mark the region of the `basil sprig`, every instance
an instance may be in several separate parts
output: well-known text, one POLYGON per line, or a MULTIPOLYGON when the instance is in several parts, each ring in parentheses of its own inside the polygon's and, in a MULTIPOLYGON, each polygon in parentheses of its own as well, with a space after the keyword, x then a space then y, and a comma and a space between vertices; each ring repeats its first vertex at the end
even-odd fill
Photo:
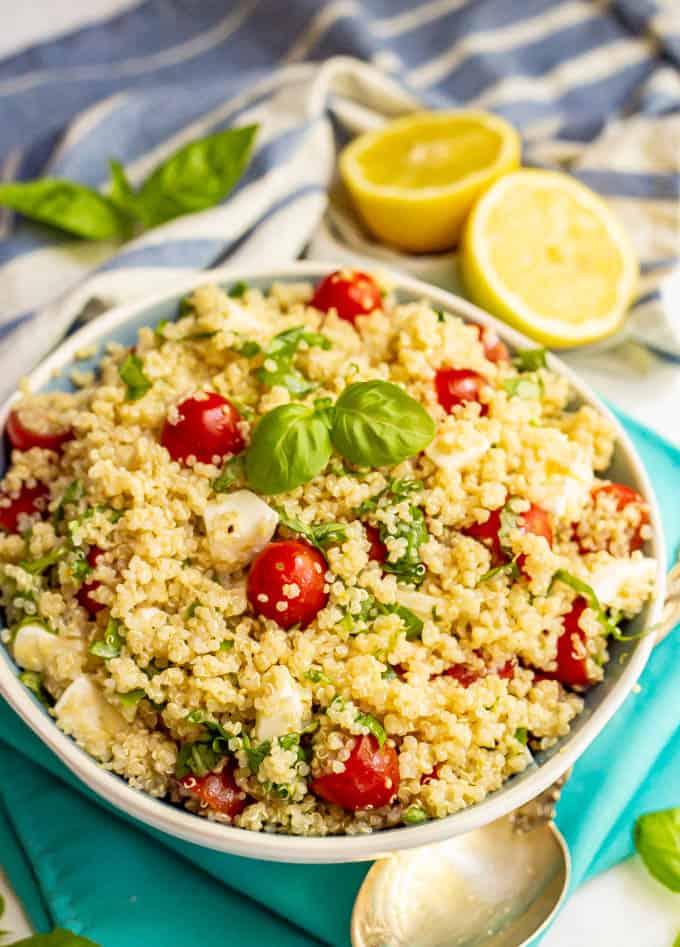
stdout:
POLYGON ((356 382, 346 387, 338 399, 331 437, 334 446, 342 456, 356 465, 378 467, 395 465, 423 450, 433 438, 436 430, 435 423, 423 406, 395 384, 378 379, 366 382, 356 382))
POLYGON ((637 819, 634 829, 634 838, 635 846, 650 873, 662 884, 674 892, 680 893, 680 807, 644 814, 637 819))
POLYGON ((249 160, 257 127, 252 125, 221 131, 184 145, 152 171, 137 190, 129 182, 119 161, 110 161, 110 183, 108 196, 84 185, 69 180, 45 178, 31 181, 0 184, 0 206, 8 207, 31 219, 85 239, 96 240, 127 239, 137 230, 153 227, 187 213, 204 210, 222 201, 237 183, 249 160))

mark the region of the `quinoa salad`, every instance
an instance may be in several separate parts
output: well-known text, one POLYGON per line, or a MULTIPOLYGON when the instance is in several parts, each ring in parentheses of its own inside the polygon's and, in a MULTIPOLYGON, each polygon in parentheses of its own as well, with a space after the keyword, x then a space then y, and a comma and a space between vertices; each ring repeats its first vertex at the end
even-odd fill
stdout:
POLYGON ((610 646, 653 593, 656 562, 643 553, 651 532, 647 504, 636 491, 607 477, 616 437, 608 420, 591 407, 574 404, 567 379, 549 370, 541 348, 511 353, 495 333, 421 302, 403 302, 371 275, 342 270, 318 283, 280 283, 265 292, 244 285, 200 287, 181 302, 176 319, 140 330, 135 347, 106 344, 96 373, 73 372, 73 392, 21 393, 6 422, 12 460, 0 487, 0 588, 5 621, 3 639, 26 686, 46 705, 58 726, 101 764, 139 789, 207 818, 247 829, 300 835, 355 834, 443 817, 482 800, 570 731, 588 689, 602 680, 610 646))

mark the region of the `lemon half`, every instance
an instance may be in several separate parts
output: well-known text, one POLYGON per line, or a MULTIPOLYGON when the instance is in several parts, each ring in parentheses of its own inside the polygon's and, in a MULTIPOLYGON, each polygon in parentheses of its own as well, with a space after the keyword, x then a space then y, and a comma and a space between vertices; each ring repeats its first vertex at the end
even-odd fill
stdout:
POLYGON ((477 202, 466 225, 461 254, 461 273, 467 294, 476 303, 546 345, 560 349, 598 340, 615 332, 622 323, 635 291, 639 272, 635 253, 622 224, 595 193, 566 174, 537 170, 521 170, 509 174, 494 183, 477 202))
POLYGON ((513 127, 500 117, 481 111, 461 110, 432 113, 416 113, 392 122, 377 131, 363 134, 344 148, 339 160, 340 173, 366 226, 378 239, 410 252, 433 252, 451 248, 458 242, 465 217, 476 199, 495 179, 519 166, 521 149, 519 136, 513 127))

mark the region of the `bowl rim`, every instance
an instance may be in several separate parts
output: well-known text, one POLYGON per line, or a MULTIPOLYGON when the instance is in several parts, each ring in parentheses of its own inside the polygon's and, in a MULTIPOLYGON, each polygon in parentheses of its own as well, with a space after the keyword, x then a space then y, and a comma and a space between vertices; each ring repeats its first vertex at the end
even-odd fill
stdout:
MULTIPOLYGON (((506 815, 537 796, 567 771, 606 725, 633 688, 654 646, 653 634, 639 640, 617 682, 577 733, 567 736, 561 750, 515 784, 508 782, 487 799, 449 816, 413 826, 400 826, 363 835, 301 836, 252 831, 204 819, 129 786, 125 779, 105 769, 56 726, 19 681, 6 648, 1 648, 0 692, 23 721, 89 789, 131 817, 170 835, 216 851, 265 860, 298 863, 336 863, 372 859, 397 851, 438 842, 473 830, 506 815)), ((38 389, 72 360, 78 350, 105 340, 109 333, 152 307, 178 298, 199 285, 240 281, 310 280, 320 278, 343 265, 311 260, 264 267, 231 265, 189 274, 184 281, 174 280, 168 289, 115 307, 69 337, 29 374, 30 389, 38 389)), ((657 561, 656 595, 648 604, 648 625, 653 626, 660 618, 665 591, 665 543, 656 499, 642 462, 621 424, 584 381, 557 357, 548 352, 548 365, 566 378, 577 395, 609 419, 615 429, 620 450, 650 506, 651 546, 657 561)), ((537 344, 458 295, 382 266, 369 267, 393 288, 415 294, 467 320, 493 329, 515 349, 537 344)), ((15 392, 0 408, 0 429, 19 393, 15 392)))

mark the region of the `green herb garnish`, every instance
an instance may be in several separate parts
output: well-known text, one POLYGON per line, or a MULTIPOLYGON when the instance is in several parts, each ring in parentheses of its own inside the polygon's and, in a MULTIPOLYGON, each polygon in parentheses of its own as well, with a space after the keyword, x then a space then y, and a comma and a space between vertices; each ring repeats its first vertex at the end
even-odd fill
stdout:
POLYGON ((504 389, 510 398, 517 397, 524 399, 540 399, 543 394, 543 383, 540 376, 527 376, 523 375, 515 378, 511 378, 504 380, 503 385, 504 389))
POLYGON ((590 585, 565 570, 559 569, 554 574, 551 585, 556 581, 560 581, 569 586, 586 600, 588 607, 594 611, 605 635, 613 637, 618 640, 629 640, 628 636, 623 635, 618 627, 608 616, 605 610, 600 603, 596 594, 590 585))
POLYGON ((526 746, 528 741, 528 732, 527 728, 521 727, 515 731, 514 737, 516 741, 525 746, 526 746))
POLYGON ((64 507, 68 504, 74 503, 83 497, 84 490, 82 482, 78 480, 74 480, 69 484, 61 498, 53 514, 53 522, 58 523, 63 520, 65 513, 64 507))
POLYGON ((258 380, 267 387, 281 386, 287 388, 292 394, 303 395, 309 393, 316 385, 304 377, 294 366, 293 361, 301 343, 326 349, 330 349, 330 342, 325 336, 298 326, 277 334, 267 345, 261 348, 261 352, 264 357, 263 365, 256 372, 258 380))
POLYGON ((673 808, 645 814, 637 819, 634 829, 634 843, 648 870, 659 882, 673 892, 680 893, 680 808, 673 808))
POLYGON ((127 692, 117 694, 117 695, 122 706, 126 708, 135 707, 145 696, 145 692, 141 687, 127 692))
POLYGON ((517 556, 507 562, 501 564, 489 570, 481 576, 477 583, 478 585, 491 580, 496 576, 500 574, 506 574, 513 579, 518 579, 521 574, 517 561, 517 556))
POLYGON ((410 805, 402 814, 402 821, 407 824, 418 824, 429 820, 425 811, 417 805, 410 805))
POLYGON ((249 287, 247 282, 239 281, 234 283, 228 291, 228 296, 232 298, 239 298, 243 296, 249 287))
POLYGON ((217 493, 221 493, 228 492, 231 486, 236 482, 243 479, 245 475, 244 458, 244 454, 239 454, 229 459, 225 464, 219 476, 212 481, 212 488, 217 493))
POLYGON ((547 361, 546 357, 547 353, 545 348, 537 348, 533 349, 526 349, 518 352, 515 358, 513 358, 513 364, 517 367, 519 371, 528 372, 535 372, 543 368, 547 368, 547 361))
POLYGON ((399 519, 390 532, 383 523, 379 524, 380 538, 384 544, 388 538, 404 538, 407 544, 404 554, 396 561, 385 560, 382 564, 382 570, 396 575, 403 580, 416 586, 421 584, 426 574, 426 568, 420 557, 420 547, 429 540, 429 535, 422 510, 418 507, 411 505, 409 509, 410 515, 410 521, 399 519))
POLYGON ((133 353, 129 353, 119 368, 118 372, 121 379, 127 387, 126 400, 131 401, 136 401, 143 397, 152 386, 152 382, 148 379, 143 370, 143 360, 133 353))
POLYGON ((33 671, 23 671, 18 675, 19 679, 29 691, 31 691, 38 700, 44 705, 48 707, 53 706, 54 702, 51 696, 45 689, 42 683, 42 676, 39 672, 33 671))
POLYGON ((383 726, 375 717, 370 714, 360 712, 356 718, 356 722, 368 729, 371 734, 375 736, 380 748, 382 748, 386 739, 386 733, 383 726))
POLYGON ((216 752, 209 743, 195 741, 183 744, 180 748, 177 758, 175 771, 176 777, 180 779, 190 774, 201 777, 212 771, 225 754, 216 752))
POLYGON ((32 560, 24 560, 19 563, 20 567, 25 571, 33 575, 40 575, 58 562, 66 556, 68 552, 67 546, 61 545, 54 548, 39 558, 32 560))
POLYGON ((119 656, 123 642, 123 638, 120 633, 121 622, 115 618, 110 618, 104 633, 104 638, 92 642, 89 647, 89 653, 105 660, 108 660, 119 656))
POLYGON ((330 545, 336 545, 345 541, 347 537, 346 530, 346 524, 332 522, 315 524, 307 524, 295 517, 289 516, 281 509, 277 509, 280 524, 290 530, 303 535, 310 544, 321 550, 330 545))

